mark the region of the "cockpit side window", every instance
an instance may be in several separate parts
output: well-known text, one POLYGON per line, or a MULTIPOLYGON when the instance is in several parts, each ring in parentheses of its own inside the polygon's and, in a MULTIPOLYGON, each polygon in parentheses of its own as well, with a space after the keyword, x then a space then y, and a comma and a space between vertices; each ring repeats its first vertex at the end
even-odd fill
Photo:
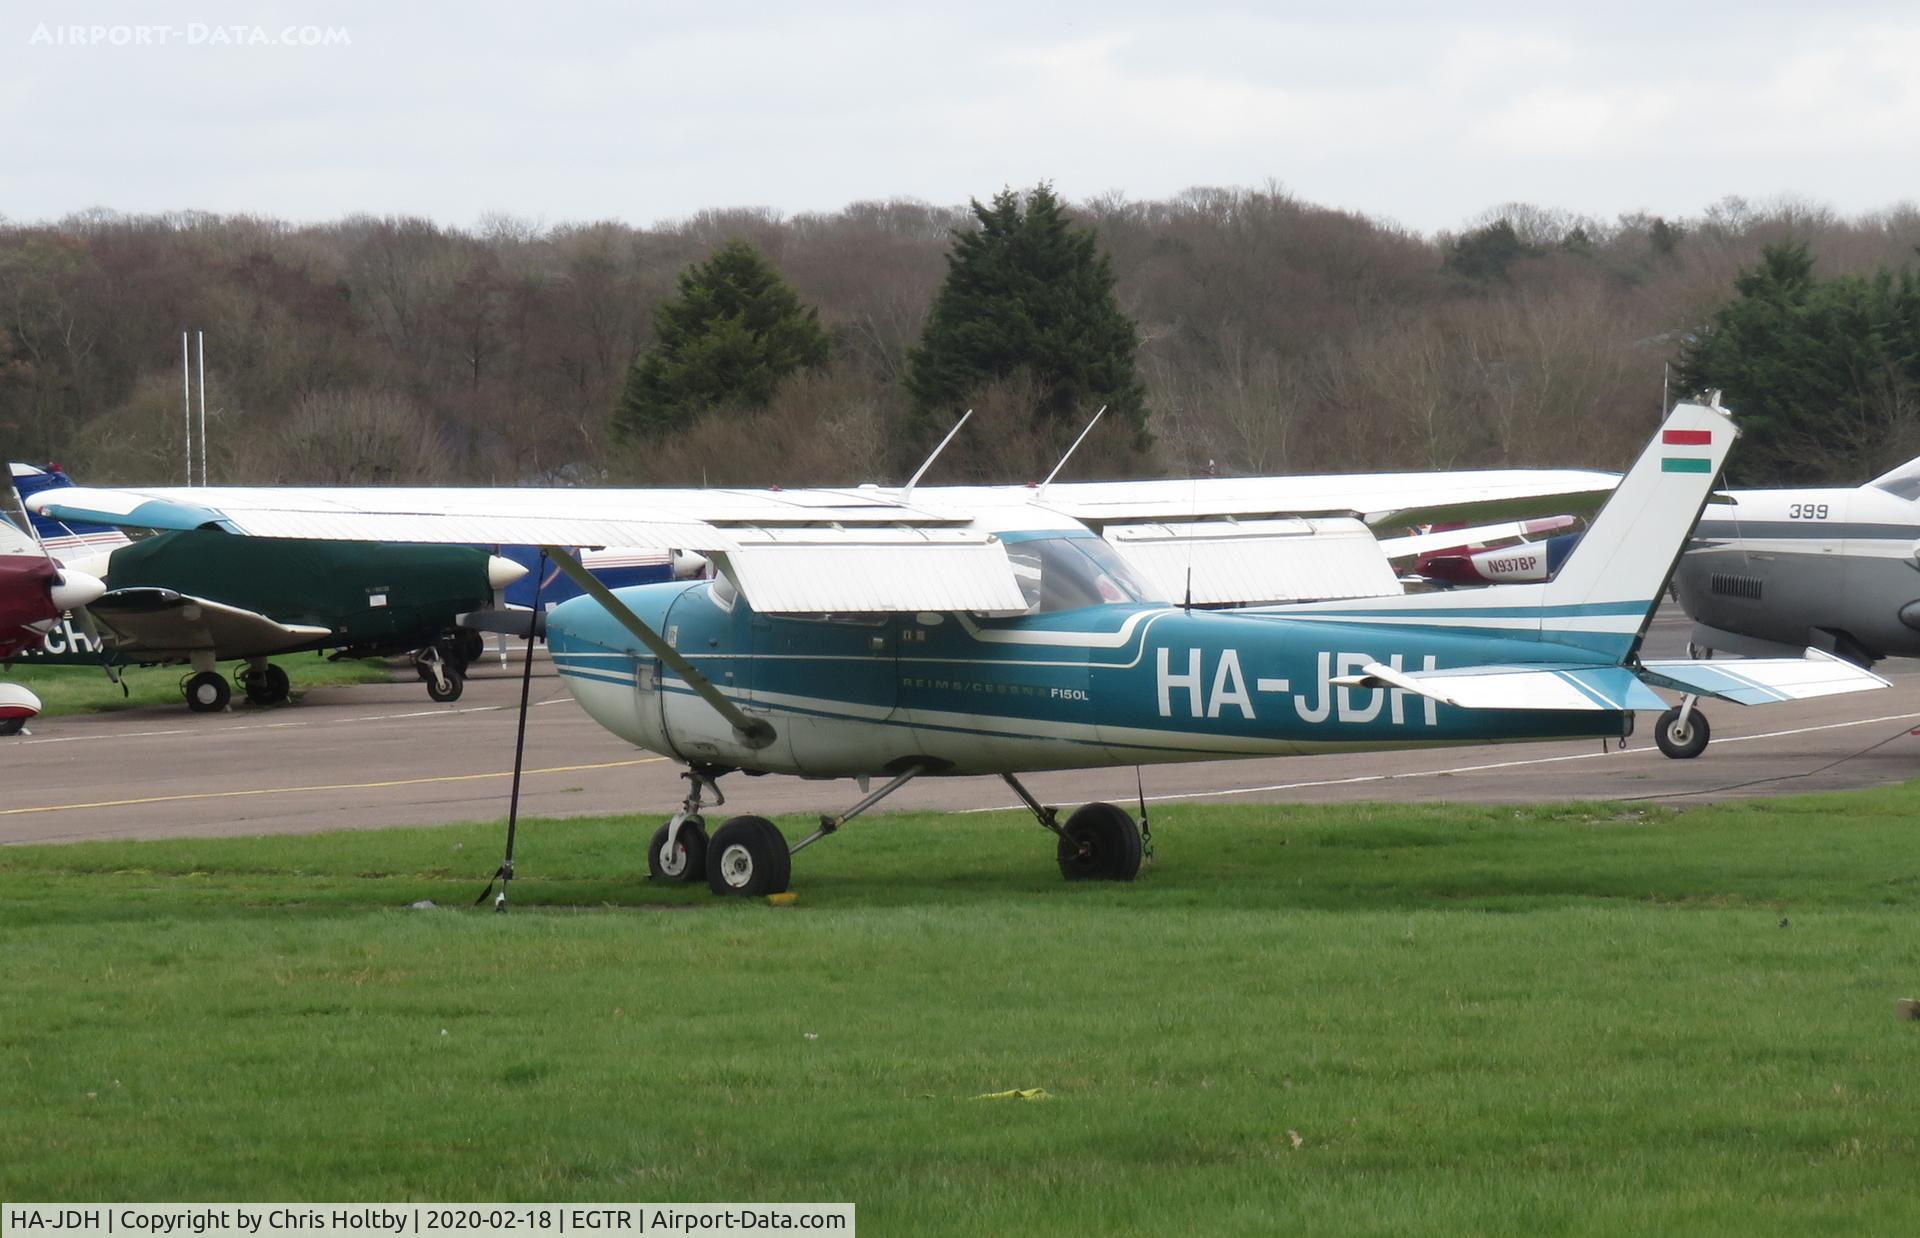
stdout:
POLYGON ((1010 544, 1006 550, 1024 597, 1028 614, 1047 613, 1097 605, 1148 600, 1153 595, 1124 561, 1102 541, 1090 538, 1039 538, 1010 544))

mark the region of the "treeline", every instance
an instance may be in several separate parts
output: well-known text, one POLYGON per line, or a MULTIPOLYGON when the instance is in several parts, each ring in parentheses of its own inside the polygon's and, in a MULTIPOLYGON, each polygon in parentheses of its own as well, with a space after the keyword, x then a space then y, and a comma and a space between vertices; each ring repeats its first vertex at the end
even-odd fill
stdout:
MULTIPOLYGON (((924 451, 928 419, 913 417, 907 360, 921 340, 958 230, 979 226, 971 211, 900 200, 790 217, 759 210, 716 211, 652 229, 612 223, 544 225, 498 216, 465 230, 420 219, 359 217, 311 226, 246 216, 81 214, 49 224, 0 224, 0 444, 13 458, 61 462, 90 482, 163 483, 182 480, 179 331, 206 330, 213 480, 241 483, 448 482, 819 483, 900 480, 924 451), (613 435, 609 426, 630 369, 655 340, 655 317, 684 271, 737 239, 754 247, 813 310, 830 343, 826 361, 782 380, 759 410, 710 415, 659 441, 613 435)), ((1821 278, 1906 269, 1920 244, 1920 212, 1910 207, 1852 219, 1794 201, 1755 206, 1731 198, 1685 220, 1635 216, 1605 222, 1526 206, 1500 207, 1458 232, 1430 238, 1268 190, 1195 189, 1167 202, 1099 198, 1070 208, 1109 258, 1118 305, 1134 325, 1147 435, 1095 436, 1075 470, 1229 474, 1475 466, 1622 465, 1658 420, 1669 363, 1692 363, 1767 246, 1796 242, 1821 278)), ((1070 419, 1033 420, 1034 384, 1017 374, 968 393, 977 413, 953 466, 968 476, 1025 481, 1045 471, 1074 428, 1070 419)), ((1920 416, 1909 389, 1898 385, 1870 440, 1824 457, 1818 438, 1739 483, 1857 479, 1862 460, 1897 463, 1920 416)))

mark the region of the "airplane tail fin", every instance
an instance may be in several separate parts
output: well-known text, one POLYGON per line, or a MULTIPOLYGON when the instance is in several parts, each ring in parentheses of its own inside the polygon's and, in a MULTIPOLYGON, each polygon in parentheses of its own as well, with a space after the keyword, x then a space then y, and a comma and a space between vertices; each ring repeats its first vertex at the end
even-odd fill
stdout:
POLYGON ((1509 639, 1533 639, 1600 654, 1622 666, 1634 657, 1668 579, 1715 484, 1736 434, 1732 419, 1714 400, 1677 405, 1550 581, 1270 608, 1270 613, 1509 639))
POLYGON ((1714 396, 1709 404, 1678 404, 1542 592, 1541 637, 1594 647, 1592 637, 1606 631, 1613 637, 1602 644, 1625 659, 1635 651, 1670 576, 1717 481, 1738 430, 1714 396), (1622 642, 1621 620, 1629 615, 1638 620, 1629 639, 1622 642), (1594 624, 1599 617, 1612 617, 1611 624, 1594 624))

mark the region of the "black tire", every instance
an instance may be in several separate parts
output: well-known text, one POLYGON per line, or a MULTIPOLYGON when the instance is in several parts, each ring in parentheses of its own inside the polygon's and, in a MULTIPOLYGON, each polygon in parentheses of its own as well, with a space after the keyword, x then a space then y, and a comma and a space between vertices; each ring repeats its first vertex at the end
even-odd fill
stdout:
POLYGON ((0 737, 7 737, 19 734, 24 728, 27 719, 18 717, 0 719, 0 737))
POLYGON ((1096 802, 1084 806, 1071 815, 1063 828, 1057 852, 1058 863, 1063 877, 1070 881, 1094 880, 1131 881, 1135 879, 1142 863, 1143 851, 1138 825, 1126 811, 1112 804, 1096 802))
POLYGON ((203 713, 218 712, 227 708, 231 698, 231 688, 225 677, 216 672, 204 672, 191 675, 182 684, 183 694, 191 711, 203 713))
POLYGON ((457 670, 463 677, 471 660, 462 651, 462 643, 457 636, 446 636, 434 641, 433 646, 450 670, 457 670))
POLYGON ((241 673, 240 682, 248 701, 257 706, 270 706, 282 703, 290 697, 290 681, 284 669, 274 664, 270 664, 258 673, 250 669, 241 673))
POLYGON ((654 834, 649 844, 648 865, 650 878, 655 881, 689 883, 705 880, 708 840, 701 818, 694 817, 683 822, 678 832, 675 863, 669 863, 664 851, 667 838, 667 826, 663 824, 654 834))
POLYGON ((1662 753, 1672 759, 1693 759, 1706 749, 1710 740, 1710 726, 1705 715, 1696 707, 1692 712, 1683 731, 1680 727, 1680 706, 1674 706, 1660 715, 1655 732, 1655 741, 1662 753))
POLYGON ((438 703, 451 703, 460 699, 464 689, 464 676, 453 664, 443 664, 442 669, 445 680, 445 686, 429 672, 425 680, 426 687, 429 698, 438 703))
POLYGON ((484 638, 480 632, 470 629, 460 629, 449 638, 449 642, 463 667, 480 659, 486 651, 484 638))
POLYGON ((706 876, 711 889, 715 894, 757 897, 785 892, 790 887, 791 867, 790 854, 784 837, 770 821, 758 816, 739 816, 722 824, 709 841, 706 854, 706 876))

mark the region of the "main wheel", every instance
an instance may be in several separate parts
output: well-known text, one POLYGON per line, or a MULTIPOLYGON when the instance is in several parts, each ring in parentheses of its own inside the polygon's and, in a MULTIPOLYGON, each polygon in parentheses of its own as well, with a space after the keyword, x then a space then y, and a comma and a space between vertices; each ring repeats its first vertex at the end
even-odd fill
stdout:
POLYGON ((486 648, 484 638, 479 631, 463 628, 454 633, 448 640, 456 655, 463 666, 479 660, 484 655, 486 648))
POLYGON ((707 881, 715 894, 754 897, 785 892, 790 886, 790 854, 784 837, 770 821, 758 816, 740 816, 728 820, 715 832, 707 846, 707 881))
POLYGON ((1091 880, 1133 881, 1142 863, 1142 844, 1137 824, 1127 812, 1112 804, 1096 802, 1084 806, 1071 815, 1064 826, 1057 853, 1061 873, 1068 881, 1091 880))
POLYGON ((250 669, 241 673, 240 682, 247 699, 256 706, 269 706, 285 702, 290 695, 290 680, 284 669, 277 665, 269 663, 264 669, 257 671, 250 669))
POLYGON ((1710 738, 1710 727, 1706 716, 1696 707, 1683 725, 1680 718, 1681 706, 1674 706, 1660 715, 1655 732, 1656 743, 1663 754, 1672 759, 1690 759, 1698 756, 1708 745, 1710 738))
POLYGON ((191 675, 182 685, 183 694, 190 709, 195 712, 217 712, 226 708, 231 699, 231 689, 226 679, 217 672, 203 672, 191 675))
POLYGON ((22 731, 27 720, 20 717, 0 719, 0 737, 5 737, 17 735, 22 731))
POLYGON ((441 667, 444 678, 444 687, 440 678, 428 674, 425 681, 428 695, 434 702, 449 703, 459 700, 464 690, 464 676, 454 665, 447 663, 441 667))
POLYGON ((700 818, 694 817, 683 821, 678 831, 675 848, 670 854, 666 849, 668 827, 663 824, 654 834, 649 844, 648 863, 650 878, 655 881, 696 882, 707 878, 706 859, 708 848, 708 839, 700 818))

